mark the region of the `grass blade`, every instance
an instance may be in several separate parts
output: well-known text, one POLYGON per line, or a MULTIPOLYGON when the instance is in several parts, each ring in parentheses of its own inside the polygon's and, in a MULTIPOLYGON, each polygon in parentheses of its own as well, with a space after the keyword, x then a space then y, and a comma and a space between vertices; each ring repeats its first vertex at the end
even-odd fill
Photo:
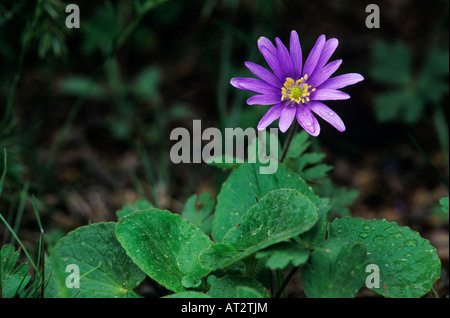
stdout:
POLYGON ((30 256, 28 252, 23 244, 12 228, 10 226, 4 217, 0 213, 0 220, 4 223, 8 230, 9 230, 23 250, 26 256, 35 270, 37 271, 37 267, 36 265, 30 256))

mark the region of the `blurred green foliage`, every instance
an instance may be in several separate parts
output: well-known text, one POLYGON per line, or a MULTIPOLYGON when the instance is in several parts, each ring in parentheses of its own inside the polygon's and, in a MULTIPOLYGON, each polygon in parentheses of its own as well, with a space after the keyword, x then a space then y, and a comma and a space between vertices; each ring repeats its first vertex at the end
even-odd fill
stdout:
POLYGON ((311 136, 304 131, 294 136, 284 162, 284 164, 310 183, 315 193, 320 196, 330 198, 330 203, 331 209, 327 215, 328 221, 336 217, 350 216, 349 206, 353 204, 359 193, 357 190, 339 186, 330 179, 327 174, 334 167, 323 163, 326 154, 315 152, 311 146, 311 136))
POLYGON ((38 41, 38 54, 40 58, 44 58, 51 53, 57 57, 67 54, 66 37, 68 30, 64 23, 66 14, 65 13, 65 2, 58 0, 39 0, 37 2, 35 14, 32 21, 30 36, 38 41))
MULTIPOLYGON (((228 79, 243 71, 242 60, 232 58, 238 50, 257 59, 255 40, 261 34, 273 34, 277 16, 284 1, 235 0, 207 1, 163 0, 103 1, 94 2, 83 0, 76 2, 80 9, 80 29, 68 29, 65 25, 67 0, 39 0, 35 2, 4 0, 0 4, 0 150, 8 149, 8 165, 4 199, 11 222, 23 199, 26 204, 30 200, 24 193, 24 183, 30 193, 54 193, 62 202, 66 199, 59 175, 61 167, 58 160, 75 128, 82 126, 83 139, 89 142, 99 131, 103 139, 102 145, 111 149, 137 150, 142 166, 127 172, 143 200, 150 191, 151 201, 158 205, 158 194, 167 191, 170 182, 169 163, 166 157, 170 145, 168 136, 173 125, 189 125, 193 118, 211 118, 211 125, 222 127, 253 126, 265 110, 244 109, 245 95, 231 90, 228 79), (246 13, 253 20, 235 23, 242 12, 246 13), (206 98, 190 98, 193 93, 206 98), (191 30, 184 34, 186 22, 191 30)), ((203 173, 186 182, 182 195, 189 195, 203 173)), ((215 171, 205 165, 200 171, 215 171)), ((73 186, 84 179, 77 178, 73 186)), ((5 159, 0 155, 0 166, 5 159)))
POLYGON ((445 197, 441 199, 440 202, 442 210, 448 214, 449 212, 449 197, 445 197))
MULTIPOLYGON (((276 36, 286 40, 291 29, 298 29, 302 34, 302 46, 312 47, 314 39, 322 32, 338 37, 341 43, 336 54, 345 56, 346 69, 364 70, 366 63, 352 58, 372 52, 373 60, 366 71, 379 89, 367 89, 373 92, 376 118, 381 122, 391 121, 409 124, 422 124, 430 117, 443 120, 435 122, 444 146, 446 125, 441 103, 448 94, 448 43, 424 45, 420 52, 404 40, 392 41, 385 38, 390 29, 383 24, 378 43, 362 41, 368 34, 360 15, 365 9, 348 0, 315 2, 279 0, 160 0, 76 1, 81 9, 81 29, 67 29, 65 7, 71 1, 55 0, 1 0, 0 5, 0 152, 0 167, 5 167, 0 184, 2 198, 0 209, 16 232, 23 223, 22 216, 31 211, 30 193, 43 198, 44 213, 51 221, 54 213, 68 212, 67 190, 83 188, 88 182, 101 182, 81 163, 71 157, 73 150, 81 151, 70 135, 81 127, 82 140, 108 159, 137 150, 140 164, 131 166, 127 172, 139 197, 157 207, 167 194, 176 200, 192 195, 200 187, 220 186, 225 174, 206 165, 199 165, 192 169, 171 166, 168 159, 169 133, 174 126, 189 126, 193 119, 199 118, 215 127, 255 127, 267 107, 249 107, 244 103, 248 93, 233 89, 228 82, 231 77, 252 76, 242 63, 247 60, 266 65, 256 46, 258 37, 263 35, 272 39, 276 36), (65 168, 68 175, 77 171, 80 175, 68 181, 59 176, 65 168), (59 161, 55 160, 64 150, 68 156, 59 161)), ((332 209, 328 217, 349 215, 348 207, 358 195, 357 191, 339 186, 326 178, 331 166, 325 164, 316 144, 313 152, 305 153, 310 144, 306 137, 299 135, 292 151, 296 157, 287 159, 287 164, 309 181, 317 195, 331 198, 332 209)), ((199 196, 195 206, 192 196, 182 211, 195 217, 206 216, 207 210, 209 198, 199 196)), ((47 250, 53 246, 62 233, 46 235, 47 250)), ((119 212, 124 214, 143 207, 137 204, 119 212)), ((443 34, 424 26, 424 33, 443 34)), ((351 114, 347 119, 358 121, 357 115, 351 114)), ((209 227, 209 223, 202 219, 202 226, 209 227)), ((362 102, 352 95, 352 101, 362 102)), ((14 240, 4 235, 4 241, 14 240)), ((425 5, 431 7, 435 0, 425 5)), ((433 16, 432 11, 423 16, 433 16)))
POLYGON ((443 49, 434 47, 428 48, 426 55, 421 59, 418 70, 414 66, 413 59, 410 50, 404 42, 390 43, 379 42, 375 44, 372 50, 373 56, 373 66, 370 70, 371 78, 388 90, 377 95, 375 99, 376 115, 378 120, 383 121, 394 121, 404 122, 410 124, 420 122, 423 116, 427 116, 426 105, 430 104, 434 107, 440 107, 439 103, 448 93, 449 55, 448 49, 443 49))

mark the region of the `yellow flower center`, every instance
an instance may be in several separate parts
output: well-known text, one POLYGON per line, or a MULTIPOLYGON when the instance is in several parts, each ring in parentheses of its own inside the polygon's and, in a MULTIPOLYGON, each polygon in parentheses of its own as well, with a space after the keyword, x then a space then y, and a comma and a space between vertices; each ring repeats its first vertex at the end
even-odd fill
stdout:
POLYGON ((292 101, 296 102, 298 104, 308 102, 309 100, 310 93, 315 91, 315 88, 310 90, 311 86, 303 82, 309 77, 306 73, 303 77, 296 81, 294 81, 291 77, 286 78, 286 82, 284 83, 284 87, 282 87, 282 95, 281 99, 282 101, 288 98, 292 101))

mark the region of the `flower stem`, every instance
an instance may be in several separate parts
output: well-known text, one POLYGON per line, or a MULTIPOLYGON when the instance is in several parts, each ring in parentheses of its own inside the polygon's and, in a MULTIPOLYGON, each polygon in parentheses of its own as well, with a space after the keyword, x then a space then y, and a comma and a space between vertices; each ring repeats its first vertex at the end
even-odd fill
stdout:
POLYGON ((281 164, 283 162, 287 154, 289 147, 294 135, 297 128, 297 126, 295 123, 292 128, 291 126, 290 133, 288 139, 285 144, 284 147, 281 159, 280 160, 281 164))
POLYGON ((300 267, 294 267, 289 273, 282 283, 279 287, 275 295, 274 294, 274 298, 279 298, 283 292, 285 288, 298 269, 300 267))

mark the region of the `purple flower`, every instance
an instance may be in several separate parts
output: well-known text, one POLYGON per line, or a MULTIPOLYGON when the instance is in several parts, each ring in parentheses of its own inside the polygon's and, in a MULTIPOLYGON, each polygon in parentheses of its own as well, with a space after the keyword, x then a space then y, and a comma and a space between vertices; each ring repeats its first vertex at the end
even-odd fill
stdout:
POLYGON ((247 105, 273 105, 258 123, 258 130, 263 130, 278 118, 281 132, 286 132, 295 117, 300 125, 311 135, 316 136, 320 133, 320 125, 312 113, 313 112, 332 125, 341 132, 345 130, 345 126, 341 118, 321 101, 326 100, 341 100, 350 98, 351 96, 337 89, 363 81, 364 77, 356 73, 350 73, 330 78, 341 64, 343 60, 336 60, 326 64, 338 45, 338 40, 334 38, 327 40, 325 35, 321 35, 316 42, 303 67, 302 52, 298 35, 296 31, 291 31, 289 51, 279 38, 275 38, 276 48, 271 41, 264 37, 258 39, 258 48, 273 72, 257 64, 250 62, 245 62, 246 67, 261 79, 249 78, 233 78, 230 83, 237 88, 258 93, 247 100, 247 105))

